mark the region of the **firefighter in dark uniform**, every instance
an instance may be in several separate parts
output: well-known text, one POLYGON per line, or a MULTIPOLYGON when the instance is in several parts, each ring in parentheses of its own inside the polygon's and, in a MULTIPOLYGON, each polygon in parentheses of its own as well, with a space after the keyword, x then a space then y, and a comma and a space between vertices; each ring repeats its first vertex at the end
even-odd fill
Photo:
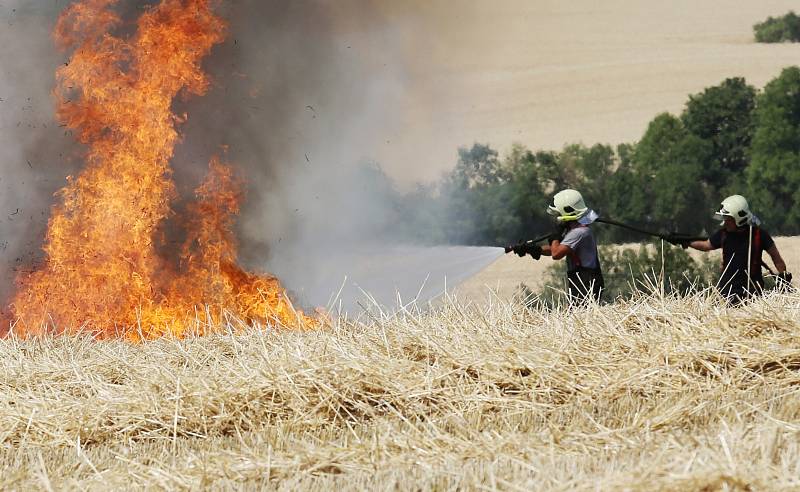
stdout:
POLYGON ((732 304, 738 304, 754 295, 758 295, 763 292, 764 282, 762 271, 762 255, 765 251, 771 258, 777 271, 777 282, 779 287, 789 287, 792 278, 778 249, 769 233, 760 226, 760 221, 750 210, 747 200, 742 195, 734 195, 725 199, 715 217, 721 221, 722 228, 718 230, 707 240, 681 243, 681 246, 703 251, 722 249, 722 271, 717 287, 721 294, 732 304))

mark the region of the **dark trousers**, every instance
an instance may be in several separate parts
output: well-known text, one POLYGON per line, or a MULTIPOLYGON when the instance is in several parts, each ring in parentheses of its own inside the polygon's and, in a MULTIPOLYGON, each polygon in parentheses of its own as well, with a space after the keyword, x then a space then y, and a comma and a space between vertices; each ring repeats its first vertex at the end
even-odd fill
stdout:
POLYGON ((749 289, 747 287, 747 281, 739 281, 731 282, 727 285, 718 286, 720 292, 730 305, 734 306, 738 305, 752 297, 761 295, 764 290, 764 284, 763 279, 759 280, 753 280, 749 289))
POLYGON ((604 280, 600 269, 580 269, 567 273, 568 287, 568 292, 571 304, 577 304, 584 303, 593 298, 596 303, 600 301, 602 291, 604 288, 604 280))

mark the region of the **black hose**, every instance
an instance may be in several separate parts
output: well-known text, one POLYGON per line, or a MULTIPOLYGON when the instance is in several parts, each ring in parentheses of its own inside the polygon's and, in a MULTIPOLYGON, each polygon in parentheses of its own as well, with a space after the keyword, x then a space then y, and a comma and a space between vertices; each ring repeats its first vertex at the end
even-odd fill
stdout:
POLYGON ((636 227, 626 224, 610 219, 603 218, 599 218, 594 221, 596 222, 603 223, 616 226, 646 235, 663 239, 664 235, 647 230, 636 227))
MULTIPOLYGON (((598 218, 595 222, 603 223, 616 226, 636 232, 655 237, 666 239, 665 235, 642 229, 610 219, 598 218)), ((764 260, 761 260, 761 266, 767 270, 771 275, 775 276, 775 273, 764 260)), ((686 239, 697 240, 705 240, 708 238, 702 237, 688 237, 687 235, 686 239)))
POLYGON ((595 222, 603 223, 616 226, 646 235, 666 240, 670 236, 675 236, 686 241, 700 241, 708 239, 706 236, 690 236, 690 235, 674 233, 669 235, 655 232, 643 229, 616 221, 611 219, 599 218, 595 222))
POLYGON ((505 246, 505 253, 507 254, 514 250, 516 247, 521 246, 525 244, 535 244, 545 240, 550 237, 551 233, 537 238, 526 241, 522 241, 516 245, 510 246, 505 246))

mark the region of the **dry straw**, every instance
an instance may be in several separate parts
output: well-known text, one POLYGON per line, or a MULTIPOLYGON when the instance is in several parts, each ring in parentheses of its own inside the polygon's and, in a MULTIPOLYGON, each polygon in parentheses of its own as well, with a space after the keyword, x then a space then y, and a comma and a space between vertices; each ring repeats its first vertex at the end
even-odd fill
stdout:
POLYGON ((570 310, 552 310, 495 300, 486 305, 464 305, 451 298, 427 313, 411 307, 392 315, 376 311, 362 320, 337 320, 321 331, 299 333, 267 329, 184 340, 160 340, 141 345, 76 337, 0 340, 0 489, 216 488, 351 490, 373 489, 628 490, 798 490, 800 482, 800 295, 775 293, 742 308, 730 309, 706 291, 687 298, 641 297, 628 302, 570 310))

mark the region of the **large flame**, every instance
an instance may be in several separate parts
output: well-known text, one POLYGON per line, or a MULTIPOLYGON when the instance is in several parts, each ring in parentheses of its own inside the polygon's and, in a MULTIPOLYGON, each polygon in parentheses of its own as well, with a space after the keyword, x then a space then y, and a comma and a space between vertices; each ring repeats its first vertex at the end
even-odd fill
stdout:
POLYGON ((210 85, 199 63, 212 47, 224 40, 226 25, 213 11, 210 0, 164 0, 140 16, 136 33, 126 40, 110 33, 122 23, 113 8, 117 0, 82 0, 64 10, 53 32, 59 47, 75 50, 69 62, 57 70, 56 100, 58 117, 88 148, 85 169, 59 192, 60 202, 53 207, 44 248, 45 259, 39 270, 19 276, 19 288, 12 305, 18 335, 87 330, 106 336, 139 338, 209 332, 231 320, 299 327, 314 325, 314 321, 294 309, 276 278, 248 273, 236 265, 236 243, 231 230, 242 196, 240 183, 228 166, 215 159, 183 222, 187 239, 179 251, 169 251, 162 240, 165 221, 172 217, 170 202, 177 197, 169 163, 179 137, 175 126, 185 120, 171 112, 172 101, 180 93, 202 95, 210 85))

